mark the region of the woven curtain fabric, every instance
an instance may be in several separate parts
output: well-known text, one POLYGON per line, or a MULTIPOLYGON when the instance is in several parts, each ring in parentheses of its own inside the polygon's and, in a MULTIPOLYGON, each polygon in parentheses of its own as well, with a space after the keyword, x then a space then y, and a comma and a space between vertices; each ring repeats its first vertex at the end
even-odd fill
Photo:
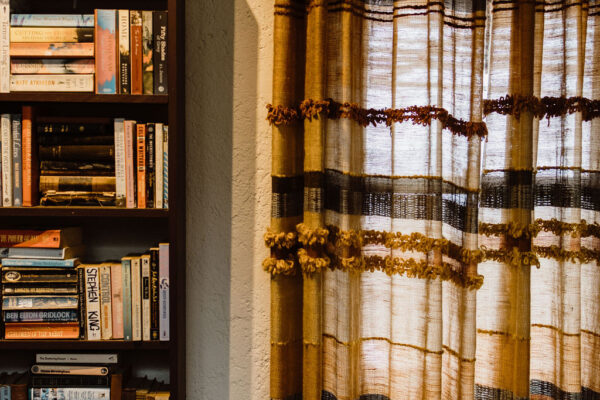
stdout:
POLYGON ((272 252, 262 265, 271 275, 271 398, 275 400, 508 399, 600 399, 600 227, 596 211, 600 208, 600 150, 598 117, 600 113, 600 1, 337 0, 275 0, 273 104, 268 106, 268 118, 272 125, 272 221, 264 240, 272 252))

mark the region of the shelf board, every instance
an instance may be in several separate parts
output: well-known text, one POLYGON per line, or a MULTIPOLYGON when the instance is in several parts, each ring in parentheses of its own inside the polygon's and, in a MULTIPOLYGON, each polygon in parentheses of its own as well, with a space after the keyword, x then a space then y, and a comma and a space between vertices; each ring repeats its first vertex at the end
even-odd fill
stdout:
POLYGON ((0 217, 101 217, 134 218, 168 218, 169 214, 169 209, 137 209, 110 207, 69 207, 47 206, 39 206, 35 207, 0 207, 0 217))
POLYGON ((123 95, 119 94, 111 95, 105 95, 92 93, 48 92, 14 92, 12 93, 0 93, 0 102, 28 102, 32 103, 41 102, 54 102, 77 103, 128 103, 133 104, 137 103, 146 104, 167 104, 169 95, 123 95))
POLYGON ((44 350, 49 349, 66 350, 101 350, 105 351, 116 350, 168 350, 171 342, 157 341, 138 342, 117 340, 91 341, 81 340, 0 340, 0 350, 44 350))

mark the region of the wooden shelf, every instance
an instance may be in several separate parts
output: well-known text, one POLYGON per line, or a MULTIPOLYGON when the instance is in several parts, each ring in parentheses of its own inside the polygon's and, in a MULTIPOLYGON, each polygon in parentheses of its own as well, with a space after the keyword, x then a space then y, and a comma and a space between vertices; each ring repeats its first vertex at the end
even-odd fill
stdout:
POLYGON ((169 218, 169 209, 135 209, 111 207, 66 207, 44 206, 36 207, 0 207, 0 217, 94 217, 103 218, 107 217, 114 218, 169 218))
POLYGON ((106 95, 90 93, 34 92, 16 92, 12 93, 0 93, 0 102, 26 102, 30 103, 43 102, 84 103, 116 103, 139 104, 168 104, 169 95, 106 95))
POLYGON ((61 350, 101 350, 105 351, 116 350, 168 350, 170 346, 170 342, 158 341, 139 342, 115 340, 97 341, 73 340, 0 340, 0 350, 48 350, 52 349, 61 350))

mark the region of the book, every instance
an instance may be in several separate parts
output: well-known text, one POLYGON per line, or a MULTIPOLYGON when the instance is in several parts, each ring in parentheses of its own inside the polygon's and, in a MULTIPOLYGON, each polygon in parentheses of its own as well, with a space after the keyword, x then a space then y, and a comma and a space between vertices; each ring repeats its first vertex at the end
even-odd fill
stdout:
POLYGON ((93 386, 108 387, 110 384, 110 377, 107 375, 100 376, 92 375, 32 375, 30 381, 30 387, 36 388, 51 387, 63 388, 74 387, 95 387, 93 386))
POLYGON ((110 388, 91 388, 87 387, 63 388, 48 387, 46 388, 29 388, 28 392, 29 400, 56 400, 60 399, 69 400, 107 400, 110 396, 110 388))
POLYGON ((118 364, 118 354, 114 353, 36 353, 36 363, 70 364, 118 364))
POLYGON ((123 326, 123 339, 127 341, 132 341, 132 292, 131 267, 132 257, 123 257, 121 261, 122 271, 122 285, 123 291, 122 295, 123 303, 123 310, 122 312, 123 316, 122 320, 123 326))
POLYGON ((152 11, 142 11, 142 72, 143 94, 153 94, 154 85, 153 80, 153 49, 154 48, 153 41, 153 23, 152 19, 153 13, 152 11))
POLYGON ((49 75, 34 74, 30 75, 11 75, 10 80, 10 90, 16 92, 28 91, 45 92, 92 92, 93 88, 94 74, 61 74, 49 75))
MULTIPOLYGON (((112 189, 116 192, 116 205, 120 207, 124 207, 126 202, 126 187, 125 154, 126 150, 125 145, 125 133, 124 118, 116 118, 114 121, 114 137, 115 159, 115 173, 116 189, 112 189)), ((96 190, 94 191, 109 191, 111 190, 96 190)))
POLYGON ((4 327, 5 331, 5 339, 77 339, 79 336, 79 325, 77 322, 65 323, 46 323, 34 322, 32 323, 6 323, 4 327))
POLYGON ((146 124, 137 124, 136 128, 137 136, 137 150, 136 154, 137 158, 137 208, 146 208, 146 124))
POLYGON ((31 283, 35 284, 44 283, 70 283, 77 284, 77 272, 71 269, 62 269, 54 268, 50 269, 46 268, 18 267, 7 267, 3 264, 2 271, 2 284, 23 283, 31 283))
MULTIPOLYGON (((92 265, 85 265, 86 297, 86 316, 85 320, 86 326, 86 334, 87 340, 100 340, 101 338, 100 298, 100 291, 99 271, 98 266, 92 265)), ((38 363, 43 361, 37 360, 38 363)))
POLYGON ((0 0, 0 93, 8 93, 10 90, 9 84, 10 78, 10 67, 9 63, 10 53, 10 27, 9 23, 10 15, 10 0, 0 0))
MULTIPOLYGON (((115 171, 115 167, 114 163, 108 162, 98 162, 90 161, 92 162, 80 161, 64 161, 49 160, 40 162, 40 171, 46 171, 46 174, 59 173, 67 176, 69 171, 76 171, 72 175, 78 175, 82 174, 87 175, 110 176, 114 176, 115 171)), ((110 139, 114 141, 111 137, 110 139)))
POLYGON ((12 259, 40 259, 41 261, 60 260, 74 259, 83 255, 85 248, 82 244, 74 247, 54 248, 28 247, 13 247, 8 249, 8 257, 12 259))
POLYGON ((99 267, 100 285, 100 297, 101 337, 104 341, 112 338, 113 329, 112 324, 112 304, 111 281, 111 269, 110 264, 103 264, 99 267))
POLYGON ((12 58, 10 61, 10 70, 11 74, 91 74, 95 73, 95 65, 93 59, 18 59, 12 58))
POLYGON ((23 14, 15 13, 10 16, 10 26, 20 26, 35 27, 39 26, 44 27, 94 27, 94 14, 23 14))
MULTIPOLYGON (((56 134, 58 135, 41 135, 38 139, 38 143, 43 146, 54 145, 114 145, 115 141, 114 136, 80 135, 56 134)), ((114 164, 111 169, 114 171, 114 164)))
POLYGON ((40 205, 45 206, 115 206, 115 192, 84 192, 76 191, 62 192, 48 191, 50 192, 43 193, 40 199, 40 205))
POLYGON ((164 148, 163 125, 162 123, 156 123, 155 126, 155 189, 154 194, 155 204, 155 208, 163 208, 164 206, 163 198, 164 158, 164 148))
POLYGON ((154 94, 164 95, 168 94, 168 75, 167 70, 168 66, 167 59, 167 11, 154 11, 153 16, 153 32, 154 36, 153 69, 154 74, 153 78, 154 90, 154 94))
POLYGON ((40 230, 22 229, 0 229, 0 247, 11 247, 32 239, 38 236, 45 231, 40 230))
POLYGON ((74 295, 43 295, 29 296, 24 295, 20 296, 2 296, 2 310, 21 310, 26 309, 30 310, 53 309, 77 309, 78 305, 78 296, 74 295))
POLYGON ((109 118, 88 118, 66 117, 43 117, 41 116, 37 118, 36 130, 38 134, 48 134, 85 135, 112 136, 114 132, 113 120, 109 118))
POLYGON ((50 310, 43 309, 45 310, 23 310, 3 311, 3 321, 6 322, 77 322, 80 314, 75 310, 48 309, 50 310))
MULTIPOLYGON (((2 288, 2 295, 12 295, 27 294, 31 295, 36 294, 79 294, 78 286, 69 284, 54 284, 49 286, 24 286, 10 285, 12 286, 4 285, 2 288)), ((82 304, 81 300, 79 304, 82 304)))
POLYGON ((160 340, 159 311, 159 248, 150 248, 150 325, 150 340, 160 340))
POLYGON ((104 192, 111 192, 115 191, 116 183, 116 178, 113 176, 52 176, 42 175, 40 178, 40 192, 51 191, 49 190, 60 191, 81 191, 104 192))
POLYGON ((145 156, 146 164, 146 177, 145 181, 146 187, 146 208, 154 208, 155 182, 156 178, 155 163, 155 123, 150 123, 146 125, 146 158, 145 156))
POLYGON ((137 142, 135 127, 135 121, 127 120, 124 123, 125 160, 125 182, 126 186, 125 190, 126 206, 128 208, 135 208, 137 203, 136 200, 136 185, 137 167, 135 161, 135 149, 137 142))
POLYGON ((28 375, 27 371, 22 373, 12 373, 7 381, 9 388, 9 396, 7 400, 27 400, 27 387, 28 375))
POLYGON ((94 43, 10 43, 10 57, 57 57, 61 58, 70 57, 94 57, 94 43))
POLYGON ((150 302, 151 304, 150 283, 150 254, 145 254, 141 256, 142 295, 142 340, 148 341, 152 338, 150 333, 151 329, 150 321, 151 317, 151 309, 150 302))
POLYGON ((143 94, 142 83, 142 19, 141 11, 131 10, 130 13, 130 52, 131 56, 130 60, 131 82, 131 94, 143 94))
POLYGON ((63 375, 83 375, 104 376, 108 375, 109 369, 105 366, 92 366, 74 365, 52 364, 36 364, 31 367, 31 372, 34 374, 63 375))
POLYGON ((11 114, 1 114, 0 117, 1 147, 2 159, 2 205, 5 207, 9 207, 13 205, 13 168, 12 157, 13 153, 12 146, 12 139, 11 114))
POLYGON ((124 94, 131 94, 130 75, 130 33, 129 10, 122 10, 118 10, 118 17, 119 53, 119 76, 120 80, 119 85, 119 93, 124 94))
POLYGON ((163 164, 163 178, 162 182, 163 188, 163 207, 168 209, 168 190, 169 184, 168 186, 169 178, 168 180, 169 172, 168 174, 169 168, 169 159, 168 130, 168 126, 165 125, 163 128, 163 155, 164 159, 163 164))
POLYGON ((79 303, 78 316, 78 320, 80 328, 80 339, 85 341, 86 335, 86 293, 85 268, 81 265, 77 267, 77 277, 78 281, 77 285, 78 305, 79 303))
POLYGON ((69 268, 73 268, 79 264, 79 259, 75 258, 67 259, 37 259, 15 258, 6 258, 2 260, 2 267, 54 267, 69 268))
POLYGON ((170 275, 169 266, 169 250, 170 246, 169 243, 160 243, 159 246, 159 323, 160 335, 159 339, 162 341, 166 341, 170 340, 170 320, 169 316, 170 312, 169 308, 170 302, 169 298, 170 292, 169 284, 170 280, 169 273, 170 275))
POLYGON ((122 265, 119 263, 110 263, 111 273, 111 284, 112 306, 112 339, 123 339, 124 328, 123 323, 123 290, 122 269, 122 265))
POLYGON ((34 116, 33 107, 29 106, 22 106, 22 158, 23 202, 23 206, 30 207, 37 205, 38 201, 38 190, 39 186, 38 182, 39 176, 37 152, 35 149, 37 148, 36 137, 32 132, 32 128, 34 123, 34 116))
POLYGON ((24 43, 69 42, 94 42, 94 28, 82 27, 84 28, 76 27, 10 27, 10 41, 13 43, 20 42, 24 43))
POLYGON ((132 341, 138 341, 142 340, 142 305, 141 260, 137 255, 136 257, 131 257, 131 309, 132 341))
POLYGON ((101 94, 117 94, 117 58, 116 15, 116 10, 107 10, 95 9, 95 16, 96 22, 95 27, 96 31, 95 36, 96 55, 95 59, 96 65, 96 93, 101 94))
POLYGON ((114 146, 108 145, 60 145, 56 146, 39 146, 39 156, 40 160, 73 161, 77 161, 81 160, 86 161, 114 161, 114 146))
POLYGON ((14 247, 25 247, 32 248, 36 247, 47 248, 54 248, 71 247, 79 245, 82 243, 82 230, 78 227, 67 227, 69 228, 55 229, 41 231, 14 245, 14 247))
POLYGON ((23 195, 22 184, 22 125, 21 120, 22 118, 20 114, 14 114, 11 116, 12 128, 12 143, 13 153, 12 157, 13 165, 13 206, 19 207, 22 206, 23 195))

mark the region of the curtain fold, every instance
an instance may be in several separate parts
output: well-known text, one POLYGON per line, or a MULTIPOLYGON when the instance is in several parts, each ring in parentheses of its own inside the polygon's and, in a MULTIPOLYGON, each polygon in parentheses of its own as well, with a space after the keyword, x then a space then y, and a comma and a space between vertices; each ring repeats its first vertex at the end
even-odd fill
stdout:
POLYGON ((273 99, 267 117, 273 126, 272 221, 265 240, 272 253, 262 265, 272 276, 271 399, 380 400, 403 399, 600 399, 600 222, 600 146, 598 118, 600 114, 599 1, 561 0, 516 1, 506 0, 275 0, 273 99))

